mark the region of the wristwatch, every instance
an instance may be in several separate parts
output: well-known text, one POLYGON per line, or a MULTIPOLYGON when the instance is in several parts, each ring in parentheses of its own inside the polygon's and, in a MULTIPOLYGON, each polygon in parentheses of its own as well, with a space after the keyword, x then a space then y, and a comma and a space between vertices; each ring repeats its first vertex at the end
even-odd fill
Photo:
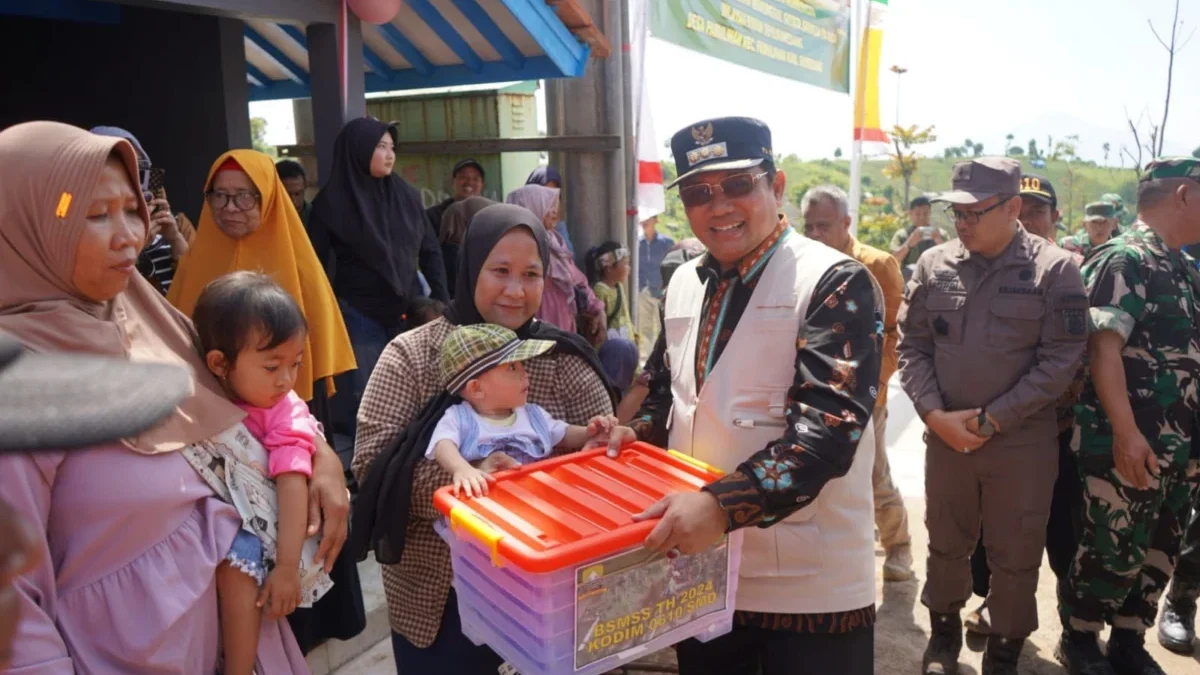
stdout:
POLYGON ((979 435, 985 438, 989 438, 993 436, 996 431, 995 427, 990 420, 985 412, 981 412, 977 420, 978 424, 979 435))

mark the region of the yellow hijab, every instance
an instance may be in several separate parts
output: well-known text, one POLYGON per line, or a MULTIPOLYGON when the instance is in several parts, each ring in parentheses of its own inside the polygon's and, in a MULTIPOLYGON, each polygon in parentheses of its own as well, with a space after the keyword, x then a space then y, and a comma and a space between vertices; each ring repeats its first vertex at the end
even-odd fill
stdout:
POLYGON ((301 220, 277 173, 273 160, 259 152, 245 149, 226 152, 214 162, 205 184, 207 189, 219 168, 232 158, 261 193, 261 217, 259 229, 240 240, 234 240, 219 229, 206 199, 203 207, 195 240, 186 256, 181 259, 167 299, 184 314, 191 315, 202 289, 216 278, 235 271, 256 271, 267 275, 292 295, 305 315, 309 327, 306 348, 294 391, 304 400, 312 400, 314 381, 327 377, 327 393, 333 395, 332 376, 355 369, 356 365, 348 334, 332 289, 306 233, 301 220))

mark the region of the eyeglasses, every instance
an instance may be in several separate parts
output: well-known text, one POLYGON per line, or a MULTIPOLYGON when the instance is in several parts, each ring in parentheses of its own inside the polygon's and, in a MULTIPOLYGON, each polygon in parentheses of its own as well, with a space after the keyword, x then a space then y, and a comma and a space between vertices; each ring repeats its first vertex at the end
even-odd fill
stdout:
POLYGON ((1003 198, 995 204, 979 211, 969 211, 956 209, 952 206, 948 206, 944 209, 947 216, 952 218, 957 222, 965 222, 968 226, 973 226, 979 223, 982 217, 1005 204, 1013 198, 1011 195, 1003 198))
POLYGON ((246 191, 241 191, 234 193, 230 193, 214 190, 206 193, 205 196, 208 203, 213 210, 223 210, 231 201, 238 210, 243 211, 248 211, 254 208, 257 204, 260 198, 260 194, 246 191))
POLYGON ((715 185, 703 183, 684 186, 680 188, 680 198, 685 207, 697 207, 709 203, 714 197, 717 189, 730 198, 738 198, 746 196, 752 192, 758 179, 768 175, 766 171, 756 174, 747 172, 731 175, 722 179, 715 185))

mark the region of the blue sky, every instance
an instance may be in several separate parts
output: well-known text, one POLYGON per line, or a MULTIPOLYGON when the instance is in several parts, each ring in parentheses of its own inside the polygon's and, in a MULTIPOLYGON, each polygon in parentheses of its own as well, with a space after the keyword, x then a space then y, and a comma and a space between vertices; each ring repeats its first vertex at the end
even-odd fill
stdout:
MULTIPOLYGON (((1102 162, 1102 143, 1111 143, 1110 165, 1119 165, 1119 146, 1132 144, 1124 113, 1160 120, 1166 81, 1166 51, 1158 44, 1146 23, 1150 18, 1161 32, 1169 31, 1173 0, 891 0, 882 58, 881 111, 884 126, 890 126, 896 118, 896 76, 885 70, 895 63, 909 69, 900 86, 900 122, 936 126, 940 141, 926 149, 931 153, 969 138, 985 144, 985 151, 999 153, 1010 131, 1022 147, 1034 136, 1043 147, 1047 137, 1079 133, 1083 156, 1102 162)), ((736 114, 760 117, 773 128, 775 150, 807 158, 830 156, 838 146, 849 152, 851 107, 849 97, 736 66, 651 38, 647 51, 647 70, 655 128, 660 144, 674 131, 702 118, 736 114)), ((1200 58, 1200 33, 1176 60, 1171 112, 1167 125, 1167 152, 1189 152, 1200 144, 1200 58)), ((251 108, 268 117, 272 142, 291 143, 290 104, 251 108)), ((1200 0, 1182 0, 1183 36, 1200 24, 1200 0)))

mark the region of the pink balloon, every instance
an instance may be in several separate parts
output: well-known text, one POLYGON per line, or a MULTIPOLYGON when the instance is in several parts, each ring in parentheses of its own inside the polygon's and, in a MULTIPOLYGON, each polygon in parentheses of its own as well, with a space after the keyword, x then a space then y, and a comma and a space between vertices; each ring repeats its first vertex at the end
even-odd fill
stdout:
POLYGON ((376 25, 390 22, 398 13, 403 0, 348 0, 349 9, 362 21, 376 25))

